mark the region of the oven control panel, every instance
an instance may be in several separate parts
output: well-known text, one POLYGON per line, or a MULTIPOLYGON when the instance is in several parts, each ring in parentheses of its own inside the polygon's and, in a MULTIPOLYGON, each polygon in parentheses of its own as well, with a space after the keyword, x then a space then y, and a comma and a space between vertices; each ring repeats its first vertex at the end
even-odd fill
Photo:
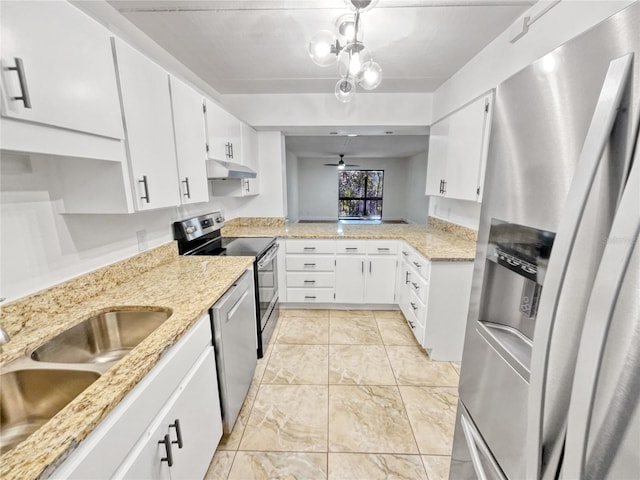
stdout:
POLYGON ((188 241, 192 241, 216 230, 218 230, 224 226, 224 217, 221 211, 217 211, 211 213, 177 222, 181 235, 179 236, 188 241))

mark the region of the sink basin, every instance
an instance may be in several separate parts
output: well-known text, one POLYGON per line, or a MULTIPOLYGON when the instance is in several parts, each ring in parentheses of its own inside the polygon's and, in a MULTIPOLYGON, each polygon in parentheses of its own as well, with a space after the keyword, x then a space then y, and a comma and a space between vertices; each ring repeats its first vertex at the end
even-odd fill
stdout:
POLYGON ((76 370, 36 369, 30 370, 18 370, 0 375, 0 454, 10 450, 33 433, 76 397, 92 383, 100 377, 99 373, 76 370))
POLYGON ((33 351, 31 356, 32 360, 62 363, 86 363, 99 364, 111 362, 121 358, 142 341, 172 315, 170 310, 120 310, 103 313, 89 318, 55 337, 33 351))

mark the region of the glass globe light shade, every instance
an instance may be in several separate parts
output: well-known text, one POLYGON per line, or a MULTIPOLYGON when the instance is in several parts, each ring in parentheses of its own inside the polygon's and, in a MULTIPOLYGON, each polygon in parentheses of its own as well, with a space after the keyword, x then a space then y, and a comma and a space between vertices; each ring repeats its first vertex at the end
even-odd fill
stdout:
POLYGON ((342 78, 336 83, 335 92, 336 97, 339 101, 343 103, 347 103, 351 101, 355 94, 356 90, 356 86, 354 81, 350 78, 342 78))
POLYGON ((350 13, 339 16, 335 23, 334 35, 341 45, 346 45, 355 41, 357 36, 358 41, 362 41, 362 33, 361 22, 358 18, 357 27, 356 24, 356 15, 351 13, 350 13))
POLYGON ((355 42, 345 46, 338 56, 338 72, 341 77, 349 77, 359 79, 362 73, 363 65, 371 61, 371 55, 369 52, 361 42, 355 42))
POLYGON ((336 58, 333 49, 335 42, 335 38, 331 31, 325 30, 321 30, 312 37, 309 43, 308 52, 313 62, 320 66, 328 66, 335 63, 336 58))
POLYGON ((345 162, 341 159, 340 160, 338 163, 337 168, 339 170, 344 170, 346 166, 345 162))
POLYGON ((367 11, 373 8, 378 2, 378 0, 345 0, 346 5, 353 10, 362 12, 367 11))
POLYGON ((359 85, 366 90, 372 90, 378 87, 382 80, 382 70, 379 64, 371 60, 363 65, 361 77, 360 75, 359 80, 359 85))

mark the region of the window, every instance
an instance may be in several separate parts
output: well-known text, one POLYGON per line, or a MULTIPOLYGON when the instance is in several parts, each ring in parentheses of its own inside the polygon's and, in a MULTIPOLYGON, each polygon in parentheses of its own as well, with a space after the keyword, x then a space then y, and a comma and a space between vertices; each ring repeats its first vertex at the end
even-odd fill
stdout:
POLYGON ((339 219, 382 219, 383 182, 384 170, 344 170, 339 172, 338 180, 339 208, 339 219))

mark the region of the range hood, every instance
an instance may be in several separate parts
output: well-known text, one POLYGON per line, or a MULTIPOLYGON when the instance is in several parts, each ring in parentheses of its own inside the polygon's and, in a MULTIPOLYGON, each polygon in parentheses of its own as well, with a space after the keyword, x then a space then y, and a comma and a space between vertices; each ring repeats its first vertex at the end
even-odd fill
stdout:
POLYGON ((227 161, 217 160, 207 160, 206 163, 207 175, 208 179, 233 179, 252 178, 256 178, 257 173, 249 168, 241 164, 227 161))

